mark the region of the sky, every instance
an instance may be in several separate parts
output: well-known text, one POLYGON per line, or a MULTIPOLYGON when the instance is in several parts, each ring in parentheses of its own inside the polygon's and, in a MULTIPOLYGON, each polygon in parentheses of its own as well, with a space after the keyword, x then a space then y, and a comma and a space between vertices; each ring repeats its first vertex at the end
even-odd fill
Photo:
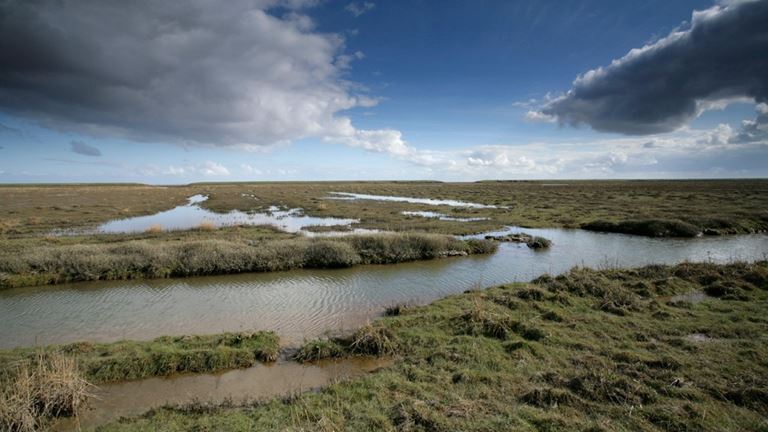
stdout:
POLYGON ((0 3, 0 183, 83 182, 130 182, 176 184, 204 181, 369 180, 598 179, 768 177, 768 0, 648 0, 643 2, 607 0, 365 0, 194 0, 174 2, 102 0, 5 0, 0 3))

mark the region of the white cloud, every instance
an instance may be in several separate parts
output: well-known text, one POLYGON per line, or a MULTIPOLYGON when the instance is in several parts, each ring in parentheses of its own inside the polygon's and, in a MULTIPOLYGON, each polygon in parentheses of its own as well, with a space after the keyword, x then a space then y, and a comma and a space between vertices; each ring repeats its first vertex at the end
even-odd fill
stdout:
POLYGON ((205 161, 202 165, 198 170, 202 175, 207 176, 230 176, 230 171, 223 165, 215 162, 209 161, 205 161))
MULTIPOLYGON (((223 7, 215 1, 171 2, 104 0, 86 0, 71 2, 9 0, 0 6, 5 25, 0 27, 0 38, 15 41, 0 76, 0 107, 14 115, 30 118, 52 128, 99 137, 118 137, 147 142, 175 143, 186 146, 225 146, 254 151, 310 137, 343 142, 375 151, 383 144, 359 145, 365 139, 375 140, 380 131, 357 131, 343 111, 358 107, 372 107, 379 100, 366 94, 366 88, 343 79, 352 62, 364 58, 363 52, 346 53, 343 36, 315 31, 313 22, 300 8, 315 4, 316 0, 231 0, 223 7), (43 65, 31 75, 27 69, 30 60, 43 65), (271 13, 278 6, 281 16, 271 13)), ((348 5, 349 12, 361 14, 374 8, 372 1, 348 5)), ((221 170, 210 168, 211 175, 220 175, 221 170)))
POLYGON ((147 168, 146 174, 149 175, 159 175, 157 174, 179 177, 206 176, 204 177, 225 176, 230 176, 231 174, 229 169, 222 164, 211 161, 207 161, 197 164, 187 164, 179 166, 173 165, 169 166, 165 169, 159 170, 155 167, 151 166, 147 168))
MULTIPOLYGON (((629 137, 584 141, 579 140, 547 143, 541 142, 513 145, 485 145, 450 151, 427 151, 406 147, 397 152, 389 152, 395 157, 421 167, 433 178, 445 179, 452 178, 457 179, 554 178, 635 177, 652 176, 657 177, 723 175, 740 163, 756 166, 768 165, 768 140, 757 142, 738 142, 733 139, 737 134, 728 124, 722 124, 710 129, 695 129, 685 128, 677 132, 646 137, 629 137), (723 163, 732 168, 722 168, 723 163)), ((753 167, 753 172, 767 172, 753 167)))
POLYGON ((348 4, 345 8, 346 11, 352 14, 356 18, 375 8, 375 3, 368 1, 361 2, 353 2, 348 4))
POLYGON ((264 173, 259 169, 254 167, 248 164, 241 164, 240 166, 243 172, 250 175, 261 175, 264 173))
POLYGON ((552 115, 546 114, 540 111, 529 110, 526 114, 525 117, 526 120, 532 122, 540 122, 553 123, 557 121, 557 117, 552 115))

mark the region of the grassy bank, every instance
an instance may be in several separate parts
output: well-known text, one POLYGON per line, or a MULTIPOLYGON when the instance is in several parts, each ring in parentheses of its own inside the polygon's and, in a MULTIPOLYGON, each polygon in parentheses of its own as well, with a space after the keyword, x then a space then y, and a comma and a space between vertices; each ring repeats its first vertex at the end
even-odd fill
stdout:
MULTIPOLYGON (((695 237, 703 233, 705 228, 686 222, 679 220, 653 219, 646 220, 630 220, 617 222, 603 221, 595 221, 581 225, 582 229, 593 231, 608 232, 636 235, 651 237, 695 237)), ((707 232, 715 233, 712 230, 707 232)))
POLYGON ((458 183, 426 182, 320 182, 195 184, 175 187, 157 187, 138 185, 0 186, 0 236, 16 237, 44 234, 54 229, 91 227, 113 219, 150 214, 186 203, 185 197, 203 193, 211 198, 201 206, 219 212, 265 210, 272 204, 303 208, 310 216, 355 218, 362 220, 356 227, 396 231, 416 231, 459 235, 497 230, 506 225, 537 227, 576 227, 598 221, 617 223, 636 220, 678 220, 693 226, 699 231, 714 234, 746 233, 768 229, 768 180, 716 180, 662 181, 525 181, 458 183), (379 195, 458 200, 499 206, 499 208, 466 208, 391 202, 334 200, 326 198, 334 191, 379 195), (491 219, 471 223, 403 215, 402 211, 437 211, 456 218, 486 217, 491 219))
POLYGON ((28 348, 0 351, 0 371, 10 371, 20 365, 39 363, 41 358, 63 357, 73 359, 83 377, 93 383, 101 383, 137 379, 155 376, 166 376, 178 373, 200 373, 253 366, 257 362, 271 362, 277 359, 279 352, 279 338, 272 332, 255 332, 253 333, 229 333, 199 336, 162 337, 149 341, 123 341, 105 344, 101 343, 81 342, 43 348, 28 348))
POLYGON ((17 239, 0 242, 8 247, 0 247, 0 287, 10 287, 54 284, 77 281, 112 280, 147 278, 159 278, 274 271, 305 268, 340 268, 363 264, 386 264, 464 254, 490 253, 496 249, 491 242, 475 240, 463 241, 448 236, 412 233, 414 234, 386 234, 313 239, 298 237, 282 240, 253 239, 246 236, 223 239, 209 239, 193 240, 185 237, 177 240, 165 236, 160 240, 147 239, 110 242, 77 243, 53 241, 41 246, 42 240, 17 239))
POLYGON ((653 266, 634 270, 575 270, 561 277, 541 277, 532 283, 511 285, 449 297, 425 307, 402 308, 346 339, 312 342, 305 351, 323 352, 319 356, 392 353, 399 357, 393 366, 364 378, 335 384, 319 393, 265 402, 241 408, 196 406, 156 410, 142 417, 105 426, 104 431, 173 430, 398 430, 442 431, 463 430, 601 431, 634 430, 646 431, 765 430, 768 413, 768 319, 764 316, 768 301, 768 262, 754 264, 653 266), (718 295, 695 303, 671 296, 698 291, 718 295))
POLYGON ((276 360, 279 353, 279 338, 273 332, 229 333, 206 336, 163 337, 150 341, 124 341, 107 344, 84 342, 43 348, 0 351, 0 431, 27 431, 44 430, 49 420, 56 417, 76 415, 88 399, 90 383, 101 383, 170 375, 180 373, 201 373, 253 366, 257 362, 270 362, 276 360))

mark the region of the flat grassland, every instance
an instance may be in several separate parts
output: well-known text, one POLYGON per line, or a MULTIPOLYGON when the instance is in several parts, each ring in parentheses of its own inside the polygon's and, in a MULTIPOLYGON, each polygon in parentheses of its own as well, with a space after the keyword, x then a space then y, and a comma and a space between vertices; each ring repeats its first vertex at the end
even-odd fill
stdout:
POLYGON ((558 277, 542 277, 530 283, 509 285, 450 297, 424 307, 390 309, 393 315, 364 327, 348 339, 312 341, 302 351, 320 357, 355 355, 395 355, 395 365, 359 379, 334 384, 322 391, 238 407, 197 405, 155 410, 139 418, 121 421, 99 428, 105 431, 173 430, 287 430, 358 431, 362 430, 475 431, 506 430, 556 431, 632 431, 765 430, 768 411, 768 318, 768 262, 750 264, 653 266, 630 270, 601 270, 577 269, 558 277), (701 290, 709 296, 702 301, 671 297, 701 290))
MULTIPOLYGON (((574 270, 564 275, 452 296, 424 307, 392 306, 385 317, 344 338, 308 341, 295 356, 301 361, 350 356, 394 356, 395 365, 360 379, 334 384, 322 391, 241 406, 196 405, 155 410, 144 416, 104 426, 102 430, 414 430, 575 430, 764 430, 768 425, 768 318, 768 262, 727 264, 693 263, 636 269, 574 270), (705 297, 675 296, 703 291, 705 297)), ((0 287, 72 281, 262 271, 307 267, 339 267, 363 263, 386 263, 448 255, 491 252, 496 245, 486 242, 466 242, 440 234, 469 234, 515 225, 534 227, 581 227, 657 236, 748 233, 768 230, 768 180, 708 180, 704 181, 584 181, 444 183, 433 182, 271 183, 201 184, 168 187, 135 185, 72 185, 0 186, 0 287), (216 212, 265 210, 270 206, 301 207, 309 216, 359 218, 358 226, 397 233, 312 240, 259 225, 166 232, 54 236, 53 229, 89 229, 109 220, 151 214, 183 204, 194 193, 210 196, 201 205, 216 212), (465 208, 391 202, 328 199, 330 191, 468 201, 499 208, 465 208), (491 220, 471 222, 445 221, 402 215, 403 211, 436 211, 456 217, 487 217, 491 220)), ((0 352, 0 429, 21 429, 23 424, 45 425, 49 417, 74 413, 86 397, 83 381, 104 382, 183 372, 216 371, 275 359, 280 345, 274 333, 260 332, 97 344, 86 342, 41 350, 20 349, 0 352)))
POLYGON ((194 184, 182 186, 109 185, 0 185, 0 235, 13 238, 35 234, 45 234, 57 229, 92 227, 113 219, 150 214, 184 204, 192 194, 205 194, 211 198, 201 205, 217 212, 263 210, 272 205, 299 207, 311 216, 356 218, 361 220, 360 227, 394 231, 417 231, 451 234, 465 234, 486 231, 509 225, 532 227, 579 227, 586 223, 655 220, 680 221, 713 234, 745 233, 768 229, 768 180, 692 180, 686 181, 520 181, 461 183, 425 182, 318 182, 194 184), (499 208, 463 208, 394 202, 337 200, 328 199, 330 191, 440 199, 451 199, 498 206, 499 208), (487 221, 464 222, 446 221, 403 215, 402 211, 437 211, 458 217, 490 217, 487 221))

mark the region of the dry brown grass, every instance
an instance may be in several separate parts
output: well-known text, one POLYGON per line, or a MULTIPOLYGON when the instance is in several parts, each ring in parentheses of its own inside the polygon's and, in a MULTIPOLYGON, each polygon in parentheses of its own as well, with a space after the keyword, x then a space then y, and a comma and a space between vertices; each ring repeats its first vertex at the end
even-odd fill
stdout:
POLYGON ((163 229, 162 225, 158 224, 153 224, 144 231, 147 233, 159 233, 163 231, 163 229))
POLYGON ((3 389, 0 395, 0 431, 34 431, 43 428, 51 418, 66 416, 76 416, 88 397, 90 384, 81 377, 74 358, 57 355, 40 356, 33 363, 23 362, 2 380, 3 389))
POLYGON ((203 222, 199 224, 198 228, 201 230, 208 231, 212 231, 216 229, 216 228, 215 224, 211 221, 203 221, 203 222))

